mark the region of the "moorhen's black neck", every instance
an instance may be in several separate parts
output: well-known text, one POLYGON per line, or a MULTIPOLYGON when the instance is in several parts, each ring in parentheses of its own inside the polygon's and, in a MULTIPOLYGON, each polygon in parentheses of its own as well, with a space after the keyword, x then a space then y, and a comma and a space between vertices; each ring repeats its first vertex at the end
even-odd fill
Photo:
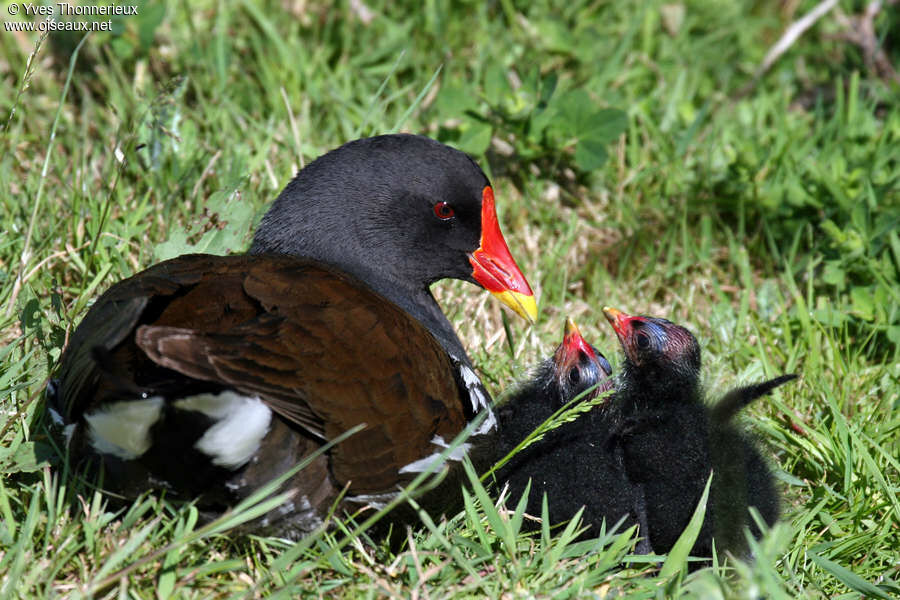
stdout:
POLYGON ((428 289, 420 291, 411 297, 409 306, 402 304, 402 299, 391 299, 397 303, 425 326, 454 360, 471 368, 471 363, 465 349, 451 324, 428 289))

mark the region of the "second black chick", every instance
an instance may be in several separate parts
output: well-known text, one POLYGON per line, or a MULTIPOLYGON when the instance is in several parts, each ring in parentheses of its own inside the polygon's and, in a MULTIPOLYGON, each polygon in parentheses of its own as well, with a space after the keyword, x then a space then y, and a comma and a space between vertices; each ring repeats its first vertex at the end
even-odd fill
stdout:
POLYGON ((743 531, 748 523, 748 506, 756 506, 769 526, 778 518, 778 495, 768 466, 748 436, 732 421, 732 417, 745 405, 795 376, 786 376, 730 392, 711 410, 705 405, 700 380, 701 352, 697 340, 690 331, 665 319, 628 315, 612 308, 605 308, 604 313, 614 329, 624 351, 625 358, 614 401, 610 408, 610 420, 616 422, 612 443, 622 447, 626 477, 643 488, 646 505, 649 537, 653 550, 658 553, 668 552, 686 527, 702 494, 711 470, 715 473, 704 522, 691 553, 698 556, 711 556, 714 537, 717 549, 743 554, 745 550, 743 531))
MULTIPOLYGON (((621 449, 608 443, 612 431, 606 409, 607 401, 572 421, 563 424, 545 434, 543 438, 515 454, 495 475, 500 485, 508 484, 512 503, 517 502, 530 480, 531 484, 526 513, 540 516, 543 496, 547 495, 550 523, 555 525, 568 521, 583 507, 582 522, 589 527, 582 537, 597 535, 604 520, 608 528, 622 520, 620 531, 638 523, 646 531, 643 502, 640 488, 632 484, 626 476, 621 449)), ((502 459, 540 425, 565 404, 587 390, 582 403, 612 388, 611 369, 607 359, 583 338, 570 318, 566 324, 563 341, 552 356, 540 364, 534 376, 507 399, 497 410, 499 441, 496 457, 502 459)), ((635 551, 648 554, 649 544, 641 539, 635 551)))
MULTIPOLYGON (((708 421, 700 390, 700 348, 694 336, 687 330, 664 319, 627 315, 615 309, 604 308, 604 313, 612 325, 624 351, 625 359, 617 384, 616 397, 611 408, 616 429, 614 445, 621 447, 628 478, 643 488, 647 511, 648 533, 651 546, 658 554, 670 550, 688 523, 701 496, 711 467, 708 421)), ((709 506, 694 552, 709 554, 704 542, 712 538, 713 506, 709 506)))

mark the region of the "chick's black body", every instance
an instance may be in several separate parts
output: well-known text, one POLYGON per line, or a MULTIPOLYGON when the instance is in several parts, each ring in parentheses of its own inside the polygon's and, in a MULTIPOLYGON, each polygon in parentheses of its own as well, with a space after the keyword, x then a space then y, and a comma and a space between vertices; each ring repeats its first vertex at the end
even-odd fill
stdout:
POLYGON ((794 377, 786 376, 730 392, 712 409, 707 407, 700 384, 700 348, 694 336, 686 329, 664 319, 630 316, 613 309, 603 309, 623 346, 625 358, 611 410, 617 424, 613 440, 623 449, 625 469, 629 479, 642 486, 646 502, 650 541, 654 551, 660 553, 669 551, 687 526, 699 501, 711 471, 715 473, 703 524, 692 552, 699 556, 711 556, 714 538, 718 549, 742 553, 744 545, 743 530, 748 523, 747 506, 756 506, 769 526, 778 518, 778 497, 769 468, 749 437, 731 419, 745 405, 794 377))
MULTIPOLYGON (((574 420, 561 425, 545 434, 543 438, 515 454, 496 474, 497 483, 509 485, 510 503, 516 504, 530 482, 526 513, 541 516, 543 496, 547 496, 550 524, 557 525, 570 520, 583 507, 582 522, 588 528, 582 537, 598 535, 604 523, 607 529, 622 521, 620 531, 639 523, 646 529, 642 491, 626 477, 621 448, 608 444, 612 429, 607 406, 603 403, 574 420)), ((540 425, 567 403, 596 385, 581 401, 586 401, 611 390, 610 367, 605 358, 584 340, 570 322, 563 342, 552 357, 542 362, 531 379, 516 391, 498 408, 499 440, 497 459, 502 459, 540 425)), ((649 545, 642 539, 637 548, 638 552, 649 552, 649 545)))
MULTIPOLYGON (((634 320, 626 321, 627 335, 622 343, 625 348, 625 358, 612 409, 616 423, 614 445, 621 447, 626 471, 631 480, 642 487, 647 509, 648 537, 655 552, 664 552, 670 550, 688 523, 701 496, 711 464, 708 442, 709 428, 699 383, 700 349, 690 332, 662 319, 634 320)), ((701 541, 710 539, 714 508, 710 505, 700 535, 701 541)))

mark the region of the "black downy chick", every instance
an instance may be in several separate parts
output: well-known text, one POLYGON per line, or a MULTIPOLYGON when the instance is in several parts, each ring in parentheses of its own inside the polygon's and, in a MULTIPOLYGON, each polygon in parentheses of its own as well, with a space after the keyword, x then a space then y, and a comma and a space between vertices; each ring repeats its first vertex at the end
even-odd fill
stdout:
POLYGON ((744 406, 795 376, 789 375, 729 392, 712 410, 705 405, 700 380, 700 348, 695 337, 686 329, 665 319, 627 315, 615 309, 605 307, 604 312, 616 333, 626 355, 612 408, 617 423, 614 443, 622 446, 626 472, 630 479, 643 487, 651 545, 656 553, 668 552, 686 527, 701 496, 711 469, 715 474, 705 519, 692 553, 698 556, 711 556, 714 537, 718 550, 744 551, 743 528, 749 524, 747 506, 755 506, 770 526, 778 517, 778 496, 768 466, 751 441, 732 421, 733 416, 744 406))
MULTIPOLYGON (((707 417, 700 389, 700 347, 689 331, 666 320, 647 317, 632 317, 612 308, 604 308, 604 313, 612 325, 624 351, 625 357, 612 408, 616 431, 613 442, 622 448, 625 469, 630 480, 642 487, 646 503, 649 541, 655 552, 662 553, 670 550, 688 523, 701 496, 710 470, 707 417)), ((694 553, 709 552, 702 541, 711 539, 714 507, 709 506, 694 553)))
MULTIPOLYGON (((508 484, 512 504, 518 502, 530 480, 531 484, 526 513, 541 516, 542 497, 547 494, 550 523, 556 525, 568 521, 583 507, 582 524, 589 527, 582 537, 596 536, 605 520, 607 529, 623 519, 620 531, 638 523, 646 530, 642 497, 639 489, 628 481, 624 469, 621 450, 606 443, 611 432, 605 404, 600 404, 573 421, 565 423, 545 434, 543 438, 515 454, 495 475, 499 485, 508 484)), ((571 318, 566 324, 563 341, 552 356, 541 363, 534 376, 502 404, 497 411, 500 438, 496 459, 502 459, 533 431, 560 408, 587 390, 582 403, 612 389, 611 368, 604 356, 584 340, 571 318)), ((642 539, 635 551, 647 554, 650 550, 649 544, 642 539)))

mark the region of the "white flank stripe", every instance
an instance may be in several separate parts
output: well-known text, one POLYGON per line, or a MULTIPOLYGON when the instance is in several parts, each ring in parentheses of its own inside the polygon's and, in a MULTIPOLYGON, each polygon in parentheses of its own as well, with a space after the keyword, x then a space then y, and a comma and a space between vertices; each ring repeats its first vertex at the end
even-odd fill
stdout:
POLYGON ((272 414, 270 409, 256 397, 246 397, 232 391, 226 391, 219 394, 202 394, 182 399, 174 404, 179 409, 200 412, 217 421, 194 445, 196 449, 210 456, 214 465, 234 470, 246 464, 258 450, 260 442, 268 432, 272 414))
POLYGON ((60 426, 64 426, 64 421, 60 413, 53 408, 48 406, 48 411, 50 415, 52 421, 55 425, 60 426))
MULTIPOLYGON (((439 434, 432 438, 431 443, 442 449, 437 451, 430 455, 406 465, 399 470, 399 473, 423 472, 431 470, 435 471, 439 468, 442 452, 449 446, 439 434)), ((444 459, 449 460, 460 461, 466 454, 471 446, 469 443, 462 443, 451 451, 444 459)))
POLYGON ((494 429, 497 424, 496 419, 484 394, 480 378, 475 374, 473 370, 466 365, 460 364, 459 369, 468 391, 474 412, 478 413, 482 411, 488 412, 482 424, 477 430, 473 432, 473 435, 482 435, 494 429))
POLYGON ((485 397, 482 391, 482 384, 480 379, 471 368, 464 364, 460 364, 459 369, 465 384, 469 392, 474 413, 489 407, 485 397))
POLYGON ((399 473, 416 473, 428 471, 430 470, 437 471, 439 465, 437 464, 440 459, 441 452, 435 452, 435 453, 406 465, 399 470, 399 473))
POLYGON ((149 434, 150 429, 160 417, 164 402, 162 397, 156 396, 144 400, 124 401, 105 405, 93 413, 84 416, 88 425, 91 444, 98 452, 115 456, 127 460, 138 458, 150 448, 152 441, 149 434))
MULTIPOLYGON (((471 446, 472 445, 466 442, 461 444, 455 448, 447 455, 447 459, 450 460, 461 461, 468 451, 471 446)), ((450 446, 441 435, 436 435, 432 438, 431 442, 435 445, 445 449, 449 448, 450 446)))
POLYGON ((385 492, 387 493, 373 494, 365 494, 347 497, 348 501, 369 505, 377 510, 384 508, 390 502, 398 496, 400 492, 385 492))
POLYGON ((496 428, 497 424, 496 418, 493 412, 489 409, 487 409, 487 414, 479 428, 474 431, 472 435, 482 435, 486 434, 496 428))

